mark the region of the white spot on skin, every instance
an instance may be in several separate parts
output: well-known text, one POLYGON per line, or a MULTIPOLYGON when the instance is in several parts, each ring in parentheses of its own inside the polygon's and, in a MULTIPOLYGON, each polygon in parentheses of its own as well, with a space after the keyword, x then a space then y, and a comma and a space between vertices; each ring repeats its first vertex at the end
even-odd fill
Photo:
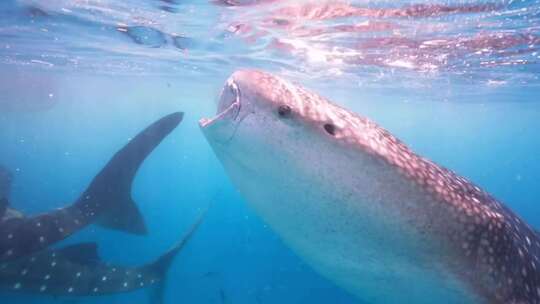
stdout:
POLYGON ((36 225, 37 227, 41 227, 41 222, 37 222, 36 225))
POLYGON ((13 234, 8 234, 7 238, 9 239, 13 239, 13 234))
POLYGON ((40 292, 42 292, 46 291, 47 287, 46 285, 42 285, 40 288, 40 292))
POLYGON ((44 280, 49 280, 51 276, 48 274, 46 276, 45 274, 44 280))
POLYGON ((39 239, 40 242, 43 243, 45 242, 45 238, 42 236, 40 236, 39 239))
POLYGON ((22 284, 18 282, 12 287, 15 289, 20 289, 22 285, 20 285, 22 284))
POLYGON ((56 266, 56 262, 54 261, 51 263, 51 267, 55 267, 56 266))
POLYGON ((97 293, 99 290, 96 286, 93 290, 94 293, 97 293))
POLYGON ((107 281, 107 277, 105 276, 103 276, 102 279, 102 281, 107 281))
POLYGON ((13 250, 11 249, 6 252, 7 256, 9 256, 13 255, 13 250))
POLYGON ((124 288, 127 288, 128 287, 128 283, 126 282, 123 283, 124 288))
POLYGON ((81 272, 77 272, 76 276, 77 278, 81 277, 82 273, 81 272))
POLYGON ((23 269, 21 272, 21 275, 24 276, 28 273, 28 270, 27 269, 23 269))

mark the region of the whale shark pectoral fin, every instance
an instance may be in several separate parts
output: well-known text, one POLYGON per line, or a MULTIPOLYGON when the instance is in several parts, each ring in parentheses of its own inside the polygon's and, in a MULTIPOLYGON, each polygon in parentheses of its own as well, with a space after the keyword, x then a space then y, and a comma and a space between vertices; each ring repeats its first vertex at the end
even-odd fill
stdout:
POLYGON ((80 243, 66 246, 57 250, 58 255, 63 257, 75 263, 83 265, 95 265, 101 262, 98 252, 98 247, 97 243, 90 242, 88 243, 80 243))
POLYGON ((162 140, 176 128, 183 118, 183 113, 177 112, 168 115, 158 120, 142 131, 112 157, 106 165, 95 177, 89 186, 76 203, 77 207, 86 214, 99 214, 97 222, 102 226, 135 234, 146 234, 147 230, 142 216, 131 197, 132 183, 139 168, 150 153, 160 144, 162 140))

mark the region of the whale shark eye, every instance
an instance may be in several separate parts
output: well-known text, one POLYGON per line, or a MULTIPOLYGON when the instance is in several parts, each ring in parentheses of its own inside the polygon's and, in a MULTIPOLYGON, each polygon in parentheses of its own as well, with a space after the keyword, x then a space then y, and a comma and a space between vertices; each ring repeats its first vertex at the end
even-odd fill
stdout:
POLYGON ((333 135, 331 136, 335 135, 336 129, 335 125, 328 123, 327 124, 323 124, 325 125, 323 126, 325 130, 328 134, 333 135))
POLYGON ((280 105, 278 108, 278 115, 281 117, 287 117, 291 114, 292 110, 291 110, 290 106, 286 105, 280 105))

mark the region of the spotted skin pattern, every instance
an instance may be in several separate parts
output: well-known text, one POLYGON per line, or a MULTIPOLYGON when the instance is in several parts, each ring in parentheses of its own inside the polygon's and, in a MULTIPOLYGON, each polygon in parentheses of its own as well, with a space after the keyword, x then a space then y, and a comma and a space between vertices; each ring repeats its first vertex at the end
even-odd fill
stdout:
MULTIPOLYGON (((283 107, 287 108, 287 124, 293 125, 292 132, 303 132, 314 138, 327 140, 350 159, 362 157, 377 165, 380 171, 407 185, 396 187, 396 191, 404 189, 404 200, 413 197, 415 203, 411 205, 404 204, 392 205, 410 220, 406 224, 419 235, 423 235, 433 247, 442 248, 431 255, 439 255, 440 263, 477 295, 475 303, 506 304, 540 304, 540 237, 526 222, 496 199, 468 180, 416 154, 398 139, 372 121, 337 105, 321 96, 266 72, 248 70, 236 72, 232 75, 224 91, 230 90, 230 83, 234 83, 240 96, 242 112, 248 103, 257 104, 250 115, 256 112, 273 111, 283 118, 283 107)), ((234 135, 224 144, 217 144, 215 129, 219 127, 220 121, 202 120, 200 125, 219 156, 223 154, 226 170, 237 156, 228 157, 233 148, 228 146, 237 141, 234 135)), ((244 123, 240 121, 235 128, 237 134, 244 123)), ((387 194, 379 193, 382 201, 387 194)), ((319 154, 316 159, 324 159, 319 154)))
MULTIPOLYGON (((169 250, 153 262, 139 267, 130 267, 119 265, 115 265, 102 261, 98 253, 97 243, 81 243, 67 246, 57 249, 49 249, 10 261, 0 263, 0 288, 8 291, 60 296, 97 296, 116 293, 121 293, 148 287, 162 283, 173 260, 192 237, 204 218, 204 212, 178 242, 169 250)), ((161 303, 163 294, 157 294, 158 298, 151 303, 161 303)))
MULTIPOLYGON (((150 267, 133 268, 106 264, 98 261, 91 263, 81 263, 63 254, 62 250, 49 250, 13 261, 0 264, 0 287, 7 290, 50 295, 69 295, 76 296, 99 295, 129 291, 149 286, 160 281, 162 274, 150 267)), ((92 246, 86 246, 90 251, 92 246)))

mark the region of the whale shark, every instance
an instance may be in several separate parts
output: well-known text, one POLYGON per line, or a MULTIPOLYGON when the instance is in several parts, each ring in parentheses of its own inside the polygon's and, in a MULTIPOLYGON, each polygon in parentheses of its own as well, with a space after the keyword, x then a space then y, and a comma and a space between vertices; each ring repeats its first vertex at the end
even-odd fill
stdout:
POLYGON ((92 242, 72 244, 60 248, 48 249, 11 261, 0 264, 0 289, 14 292, 33 293, 42 295, 65 296, 98 296, 116 293, 122 293, 152 286, 156 286, 151 303, 163 303, 163 285, 167 271, 173 260, 192 236, 202 221, 202 215, 190 228, 183 238, 168 251, 153 262, 139 267, 128 267, 120 265, 115 265, 103 262, 98 253, 98 245, 92 242))
POLYGON ((266 72, 254 70, 241 70, 232 74, 223 88, 215 117, 200 119, 201 130, 233 183, 250 206, 262 217, 293 251, 322 275, 366 303, 536 304, 540 302, 540 238, 536 231, 508 207, 472 182, 441 166, 415 153, 404 143, 371 120, 344 108, 309 90, 266 72))
POLYGON ((24 216, 10 207, 8 197, 9 187, 12 177, 4 168, 0 174, 0 180, 4 185, 0 187, 3 193, 0 199, 0 262, 13 260, 42 250, 66 238, 90 224, 95 223, 104 227, 139 235, 146 233, 146 227, 143 219, 131 196, 132 183, 139 167, 145 159, 154 149, 181 121, 184 113, 177 112, 168 115, 155 122, 138 134, 113 156, 105 166, 94 178, 86 189, 74 203, 63 208, 33 216, 24 216))

